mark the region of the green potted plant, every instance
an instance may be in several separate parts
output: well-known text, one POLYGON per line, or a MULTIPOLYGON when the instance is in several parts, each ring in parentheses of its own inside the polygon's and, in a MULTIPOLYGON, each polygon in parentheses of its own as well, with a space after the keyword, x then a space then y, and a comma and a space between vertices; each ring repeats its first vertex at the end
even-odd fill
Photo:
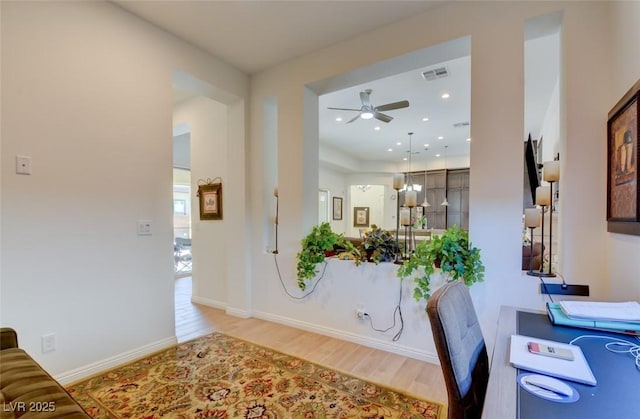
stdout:
POLYGON ((390 231, 384 230, 374 224, 363 235, 362 242, 359 248, 362 257, 377 264, 381 262, 391 262, 395 260, 396 256, 399 252, 399 248, 394 236, 390 231))
POLYGON ((442 275, 447 275, 447 281, 462 279, 468 287, 477 282, 482 282, 484 278, 484 266, 480 257, 480 250, 470 244, 467 232, 455 226, 447 229, 441 236, 435 236, 429 241, 422 241, 416 246, 415 250, 399 269, 397 274, 400 280, 410 276, 420 268, 423 268, 423 274, 414 278, 415 286, 413 296, 418 302, 422 299, 428 300, 432 294, 430 288, 432 277, 438 267, 442 275))
POLYGON ((304 291, 306 287, 306 282, 314 277, 317 273, 316 267, 318 263, 324 262, 325 257, 335 254, 337 250, 344 250, 357 255, 358 251, 352 243, 344 239, 344 235, 333 232, 328 221, 313 227, 312 231, 301 241, 302 249, 297 255, 297 282, 300 289, 304 291))

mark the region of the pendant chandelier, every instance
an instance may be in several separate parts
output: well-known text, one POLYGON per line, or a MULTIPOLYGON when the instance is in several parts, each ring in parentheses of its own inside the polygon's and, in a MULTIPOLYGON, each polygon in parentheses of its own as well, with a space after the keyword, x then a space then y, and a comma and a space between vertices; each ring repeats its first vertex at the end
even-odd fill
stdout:
MULTIPOLYGON (((444 145, 445 151, 445 176, 447 176, 447 150, 448 146, 444 145)), ((447 191, 445 188, 445 196, 444 200, 441 204, 441 206, 448 206, 449 204, 447 198, 447 191)))

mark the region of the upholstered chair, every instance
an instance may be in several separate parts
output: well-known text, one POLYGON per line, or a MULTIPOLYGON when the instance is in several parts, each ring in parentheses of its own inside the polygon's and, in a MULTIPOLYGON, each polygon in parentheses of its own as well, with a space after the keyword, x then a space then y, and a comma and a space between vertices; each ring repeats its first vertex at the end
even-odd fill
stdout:
POLYGON ((477 318, 468 288, 462 281, 454 281, 447 284, 436 291, 428 301, 427 310, 437 351, 444 377, 448 395, 448 419, 473 419, 481 417, 489 374, 488 359, 485 343, 477 318))

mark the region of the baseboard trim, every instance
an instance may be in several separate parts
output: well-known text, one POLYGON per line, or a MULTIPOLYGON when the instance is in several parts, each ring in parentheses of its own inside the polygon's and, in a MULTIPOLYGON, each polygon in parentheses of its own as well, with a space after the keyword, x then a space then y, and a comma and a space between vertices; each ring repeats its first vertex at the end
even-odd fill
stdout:
POLYGON ((192 296, 191 301, 194 303, 218 309, 225 310, 227 309, 227 304, 223 302, 206 298, 194 296, 192 296))
POLYGON ((151 354, 168 348, 177 344, 177 338, 174 336, 169 338, 163 339, 123 353, 114 356, 64 373, 55 376, 54 378, 62 385, 68 385, 91 377, 127 363, 144 357, 151 354))
POLYGON ((231 307, 226 307, 225 312, 229 315, 242 318, 247 319, 252 317, 252 313, 249 311, 231 307))
POLYGON ((436 354, 425 351, 422 351, 396 343, 392 343, 343 331, 314 324, 300 321, 266 312, 257 311, 252 313, 254 317, 280 324, 331 337, 355 343, 365 346, 423 361, 439 365, 439 360, 436 354))
POLYGON ((226 314, 238 317, 247 319, 252 317, 251 312, 247 310, 240 309, 228 306, 228 304, 223 302, 218 301, 200 297, 193 296, 191 300, 192 302, 214 308, 224 310, 226 314))

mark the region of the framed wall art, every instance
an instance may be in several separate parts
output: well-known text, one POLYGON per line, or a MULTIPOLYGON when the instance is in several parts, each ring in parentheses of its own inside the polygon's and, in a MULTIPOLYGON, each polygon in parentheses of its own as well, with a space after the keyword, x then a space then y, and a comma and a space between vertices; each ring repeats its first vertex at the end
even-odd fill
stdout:
POLYGON ((201 220, 223 220, 222 205, 222 184, 221 183, 210 183, 202 185, 199 185, 198 190, 200 217, 201 220))
POLYGON ((342 220, 343 218, 343 198, 341 197, 333 197, 332 214, 332 219, 335 220, 342 220))
POLYGON ((369 227, 369 207, 354 207, 354 227, 369 227))
POLYGON ((640 197, 638 161, 640 156, 639 147, 640 93, 640 80, 638 80, 609 113, 608 118, 607 131, 608 135, 607 158, 607 231, 615 233, 640 235, 640 197))

